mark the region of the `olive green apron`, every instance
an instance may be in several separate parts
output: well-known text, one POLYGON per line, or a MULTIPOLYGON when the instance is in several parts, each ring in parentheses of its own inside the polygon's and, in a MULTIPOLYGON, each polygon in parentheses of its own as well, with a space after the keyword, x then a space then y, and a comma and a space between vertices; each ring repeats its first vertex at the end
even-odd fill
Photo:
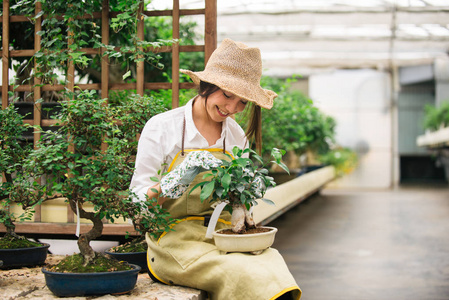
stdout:
MULTIPOLYGON (((284 294, 290 294, 292 299, 296 300, 300 298, 301 292, 279 252, 272 248, 267 248, 260 256, 247 253, 234 253, 222 254, 216 247, 213 240, 205 238, 207 227, 206 221, 213 211, 208 201, 201 202, 199 197, 200 189, 196 189, 189 195, 190 188, 202 180, 203 172, 194 179, 187 191, 179 199, 168 199, 163 205, 170 213, 173 218, 181 220, 172 227, 173 231, 164 234, 157 240, 147 234, 146 239, 149 247, 147 257, 150 277, 165 284, 172 284, 185 286, 207 291, 213 300, 250 300, 275 299, 284 294)), ((220 216, 215 229, 230 228, 230 212, 224 211, 220 216)), ((224 154, 223 149, 206 149, 219 159, 228 159, 224 154)), ((180 152, 175 158, 168 172, 181 163, 185 156, 180 152)), ((183 152, 189 152, 183 148, 183 152)))

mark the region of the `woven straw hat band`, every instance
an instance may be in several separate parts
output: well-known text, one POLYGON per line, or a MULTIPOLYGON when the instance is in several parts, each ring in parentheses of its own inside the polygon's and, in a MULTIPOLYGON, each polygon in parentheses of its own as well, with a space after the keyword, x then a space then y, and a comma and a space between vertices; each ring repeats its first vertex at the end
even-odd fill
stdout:
POLYGON ((211 83, 226 91, 232 93, 240 98, 251 101, 264 108, 270 109, 273 104, 273 100, 277 95, 275 92, 263 89, 260 85, 260 81, 262 74, 262 62, 259 48, 251 48, 242 43, 233 41, 229 39, 224 39, 221 45, 212 54, 204 71, 198 72, 194 72, 187 70, 179 70, 190 76, 194 83, 198 85, 202 81, 211 83))

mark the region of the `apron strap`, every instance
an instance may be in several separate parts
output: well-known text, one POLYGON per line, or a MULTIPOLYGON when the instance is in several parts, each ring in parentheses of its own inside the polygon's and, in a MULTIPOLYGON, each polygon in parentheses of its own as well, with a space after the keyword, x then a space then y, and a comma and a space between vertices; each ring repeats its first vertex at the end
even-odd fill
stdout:
MULTIPOLYGON (((182 140, 181 151, 181 155, 183 156, 185 155, 184 148, 185 135, 186 123, 185 117, 184 115, 183 123, 182 140)), ((223 153, 226 154, 226 150, 225 143, 226 137, 224 137, 223 142, 223 153)))

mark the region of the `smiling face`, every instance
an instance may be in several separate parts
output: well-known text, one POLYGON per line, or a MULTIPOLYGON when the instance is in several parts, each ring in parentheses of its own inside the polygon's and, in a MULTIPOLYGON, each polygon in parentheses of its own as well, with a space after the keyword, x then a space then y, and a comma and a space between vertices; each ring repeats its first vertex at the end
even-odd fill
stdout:
POLYGON ((244 110, 248 101, 242 99, 229 92, 219 89, 207 97, 206 105, 206 109, 208 114, 210 118, 216 122, 223 122, 226 118, 244 110))

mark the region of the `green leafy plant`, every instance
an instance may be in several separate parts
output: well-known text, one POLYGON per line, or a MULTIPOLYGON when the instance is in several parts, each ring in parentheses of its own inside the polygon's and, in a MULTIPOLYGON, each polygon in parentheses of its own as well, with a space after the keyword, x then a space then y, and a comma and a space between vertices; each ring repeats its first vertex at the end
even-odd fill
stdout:
MULTIPOLYGON (((269 157, 271 149, 278 147, 284 149, 288 152, 293 152, 299 156, 309 151, 314 152, 325 153, 333 142, 335 134, 335 120, 331 117, 327 116, 316 107, 311 99, 307 97, 301 92, 292 88, 292 85, 298 78, 295 76, 286 80, 264 76, 261 83, 264 87, 274 91, 279 95, 274 101, 272 109, 263 111, 262 118, 262 124, 269 124, 269 126, 262 126, 263 146, 262 151, 263 157, 269 157)), ((243 127, 246 121, 244 118, 238 121, 243 127)))
MULTIPOLYGON (((229 160, 222 160, 222 165, 216 168, 214 168, 203 176, 204 181, 199 183, 193 187, 191 191, 201 187, 200 200, 205 201, 210 197, 210 202, 227 202, 230 204, 226 207, 232 212, 232 230, 236 233, 242 233, 248 228, 254 228, 255 224, 249 211, 252 206, 257 205, 257 201, 261 199, 267 203, 274 204, 271 200, 263 198, 267 189, 276 185, 272 177, 268 176, 268 170, 262 158, 253 150, 248 148, 243 150, 235 146, 233 152, 234 158, 229 155, 229 160), (252 159, 245 157, 250 154, 252 159)), ((286 151, 274 147, 271 151, 272 162, 278 165, 288 173, 289 171, 286 165, 281 162, 282 156, 286 151)))
POLYGON ((345 147, 338 147, 331 150, 322 155, 318 156, 318 159, 321 163, 334 166, 336 173, 336 177, 341 177, 344 175, 349 174, 357 167, 358 163, 358 158, 357 153, 350 149, 345 147))
MULTIPOLYGON (((4 178, 0 184, 0 223, 4 225, 6 229, 6 234, 3 238, 10 240, 14 239, 24 240, 24 237, 18 236, 15 232, 15 221, 23 222, 21 221, 31 220, 34 212, 34 207, 42 202, 42 196, 45 190, 39 188, 39 184, 30 176, 24 171, 23 162, 28 156, 32 150, 32 144, 28 143, 23 139, 23 135, 27 128, 27 125, 23 123, 23 117, 10 104, 7 108, 0 110, 0 173, 4 178), (15 213, 13 209, 15 207, 20 207, 23 212, 15 213)), ((36 246, 36 243, 30 243, 30 247, 36 246)))
POLYGON ((423 125, 424 129, 434 131, 439 129, 442 127, 449 127, 449 100, 441 103, 440 107, 436 107, 432 105, 425 105, 425 115, 423 125))
POLYGON ((43 134, 37 149, 30 153, 26 166, 33 177, 47 175, 47 194, 66 198, 72 211, 80 218, 89 219, 93 225, 90 231, 80 234, 78 241, 79 249, 86 265, 92 262, 97 255, 90 245, 90 241, 101 236, 103 228, 102 218, 113 222, 118 218, 128 218, 140 212, 141 208, 133 203, 128 186, 133 173, 134 161, 133 154, 137 152, 136 132, 140 132, 145 124, 141 119, 145 114, 146 120, 165 109, 157 103, 151 104, 152 98, 136 96, 122 105, 112 106, 106 105, 105 99, 99 99, 97 91, 82 91, 67 95, 73 100, 62 103, 61 113, 56 117, 60 122, 56 131, 48 131, 43 134), (86 202, 92 204, 95 211, 88 211, 85 207, 86 202))

